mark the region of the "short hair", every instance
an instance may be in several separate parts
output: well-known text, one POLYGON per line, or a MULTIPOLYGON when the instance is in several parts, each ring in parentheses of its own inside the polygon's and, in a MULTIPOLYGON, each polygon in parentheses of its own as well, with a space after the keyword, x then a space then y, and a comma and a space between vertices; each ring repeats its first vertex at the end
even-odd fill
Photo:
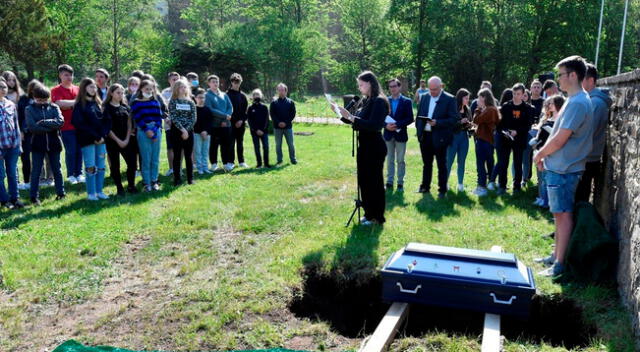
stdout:
POLYGON ((482 87, 483 86, 489 86, 487 87, 492 88, 492 83, 490 81, 486 80, 485 80, 483 81, 482 81, 480 86, 482 87))
POLYGON ((431 82, 436 82, 438 85, 443 86, 443 83, 441 78, 437 76, 433 76, 428 79, 429 84, 431 82))
POLYGON ((149 80, 153 82, 156 83, 156 81, 154 77, 150 74, 146 73, 145 75, 144 73, 140 79, 142 80, 140 81, 149 80))
POLYGON ((422 79, 420 79, 420 83, 426 83, 426 80, 422 79))
POLYGON ((397 78, 393 78, 388 81, 387 80, 387 85, 388 85, 392 83, 398 83, 396 84, 400 87, 402 86, 402 82, 397 78))
POLYGON ((237 82, 242 82, 243 80, 242 76, 238 73, 233 73, 230 77, 230 81, 232 82, 236 81, 237 82))
POLYGON ((520 90, 521 91, 524 93, 526 92, 526 88, 523 83, 517 83, 512 87, 512 91, 520 90))
POLYGON ((38 99, 49 99, 51 95, 50 91, 47 87, 42 84, 38 82, 38 83, 33 86, 32 94, 33 98, 38 99))
POLYGON ((57 69, 59 74, 63 72, 67 72, 73 74, 74 74, 74 70, 73 69, 70 65, 66 64, 60 64, 57 69))
POLYGON ((174 71, 169 73, 168 74, 168 78, 170 78, 176 76, 180 78, 180 74, 174 71))
POLYGON ((598 78, 598 71, 594 64, 589 63, 588 62, 586 66, 587 68, 585 78, 593 78, 595 82, 598 78))
POLYGON ((134 82, 137 82, 139 85, 141 81, 139 77, 135 76, 131 76, 127 81, 127 85, 129 86, 130 85, 134 82))
POLYGON ((258 94, 261 100, 263 98, 263 94, 261 90, 257 88, 258 89, 254 89, 251 94, 252 98, 255 94, 258 94))
POLYGON ((288 88, 287 85, 282 82, 281 82, 275 87, 277 88, 282 87, 284 88, 286 92, 288 92, 288 88))
POLYGON ((544 82, 543 86, 543 90, 546 90, 555 87, 557 87, 557 83, 552 79, 548 79, 544 82))
POLYGON ((143 80, 144 72, 141 70, 134 70, 131 75, 132 77, 136 77, 142 81, 143 80))
POLYGON ((214 80, 220 81, 219 77, 216 75, 209 75, 207 78, 207 82, 211 82, 209 81, 214 80))
POLYGON ((102 73, 106 78, 108 80, 110 76, 107 70, 103 68, 99 68, 95 70, 95 73, 102 73))
POLYGON ((197 88, 195 91, 194 97, 195 96, 197 96, 201 94, 206 94, 206 91, 202 88, 197 88))
POLYGON ((531 84, 532 87, 535 83, 536 84, 542 85, 541 81, 538 79, 534 79, 531 84))
POLYGON ((564 67, 568 72, 566 73, 575 72, 579 82, 582 82, 585 76, 587 69, 586 60, 580 56, 574 55, 575 56, 570 56, 560 61, 556 66, 557 68, 564 67))
POLYGON ((198 78, 198 74, 194 72, 190 72, 186 74, 186 77, 189 79, 198 78))

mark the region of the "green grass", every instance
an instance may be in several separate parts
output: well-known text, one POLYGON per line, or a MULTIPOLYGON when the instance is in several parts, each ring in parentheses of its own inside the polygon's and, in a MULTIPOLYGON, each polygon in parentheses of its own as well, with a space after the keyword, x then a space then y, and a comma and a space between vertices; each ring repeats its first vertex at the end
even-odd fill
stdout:
MULTIPOLYGON (((13 211, 0 210, 0 271, 4 278, 0 300, 0 350, 17 350, 34 335, 33 321, 42 318, 34 307, 75 306, 99 298, 109 281, 121 275, 118 259, 126 255, 124 248, 142 238, 148 241, 135 255, 135 267, 145 269, 142 281, 167 280, 161 303, 141 307, 150 309, 137 315, 135 325, 120 319, 130 307, 120 307, 106 313, 91 326, 79 326, 74 338, 87 343, 111 344, 134 349, 203 350, 284 346, 295 337, 309 337, 314 349, 357 349, 361 339, 347 340, 339 338, 326 322, 292 318, 286 307, 292 296, 292 289, 302 284, 301 270, 311 260, 328 272, 336 269, 348 276, 373 274, 390 254, 410 241, 484 249, 499 245, 539 271, 532 259, 549 251, 551 241, 538 235, 554 230, 549 214, 530 205, 536 191, 532 184, 523 195, 479 199, 471 194, 476 180, 473 146, 466 163, 465 194, 455 194, 442 202, 413 192, 418 186, 422 163, 415 137, 408 142, 406 192, 388 197, 387 222, 381 231, 343 227, 352 208, 355 185, 355 161, 351 156, 351 131, 339 126, 297 125, 294 130, 314 134, 295 138, 300 165, 288 165, 270 170, 243 169, 197 179, 194 186, 173 188, 168 178, 163 178, 163 191, 92 203, 86 200, 82 185, 68 187, 68 198, 56 203, 52 189, 44 190, 42 206, 13 211)), ((632 351, 634 341, 626 311, 621 306, 614 290, 597 287, 558 286, 546 278, 536 277, 539 289, 545 294, 562 294, 576 300, 585 310, 585 320, 598 326, 598 333, 585 351, 632 351)), ((397 338, 393 350, 430 351, 434 350, 477 351, 480 339, 476 336, 450 336, 445 332, 432 332, 421 338, 397 338)), ((563 351, 561 347, 507 340, 506 351, 563 351)), ((245 153, 251 166, 255 164, 250 139, 245 139, 245 153)), ((107 193, 115 193, 115 187, 108 181, 107 193)), ((166 171, 166 160, 163 155, 161 172, 166 171)), ((271 157, 275 157, 271 138, 271 157)), ((456 186, 453 176, 449 186, 456 186)))

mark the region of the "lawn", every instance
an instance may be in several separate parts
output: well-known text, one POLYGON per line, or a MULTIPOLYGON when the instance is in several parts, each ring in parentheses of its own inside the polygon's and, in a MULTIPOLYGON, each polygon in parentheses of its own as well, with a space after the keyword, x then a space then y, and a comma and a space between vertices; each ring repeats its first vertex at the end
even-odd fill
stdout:
MULTIPOLYGON (((351 130, 343 126, 297 125, 295 140, 299 163, 270 169, 241 169, 197 178, 194 186, 171 187, 170 178, 164 178, 161 192, 128 196, 97 202, 86 201, 83 185, 69 186, 67 199, 56 202, 52 188, 44 190, 42 206, 16 211, 0 210, 0 351, 43 351, 71 338, 87 344, 104 344, 139 350, 217 350, 274 347, 334 351, 357 350, 366 334, 370 334, 385 307, 377 299, 377 270, 391 253, 411 241, 483 249, 499 244, 539 272, 533 258, 550 252, 551 240, 540 236, 553 230, 550 214, 531 205, 537 191, 533 183, 521 195, 479 199, 471 194, 476 182, 473 146, 466 163, 465 193, 450 192, 448 199, 439 200, 416 193, 422 163, 415 137, 408 142, 406 192, 387 195, 387 222, 383 228, 345 227, 355 193, 355 159, 351 157, 351 130)), ((572 330, 572 326, 585 330, 566 340, 564 348, 556 337, 533 331, 507 333, 506 351, 597 351, 632 351, 634 342, 627 311, 621 307, 614 288, 558 285, 546 278, 536 277, 545 318, 535 329, 549 325, 572 330)), ((476 314, 415 308, 406 332, 398 336, 391 349, 397 351, 478 351, 481 342, 476 314), (439 321, 428 322, 431 315, 439 321)), ((250 165, 255 165, 250 139, 245 137, 245 151, 250 165)), ((115 194, 115 186, 108 180, 106 192, 115 194)), ((524 323, 505 321, 504 329, 524 323)), ((161 173, 168 168, 163 155, 161 173)))

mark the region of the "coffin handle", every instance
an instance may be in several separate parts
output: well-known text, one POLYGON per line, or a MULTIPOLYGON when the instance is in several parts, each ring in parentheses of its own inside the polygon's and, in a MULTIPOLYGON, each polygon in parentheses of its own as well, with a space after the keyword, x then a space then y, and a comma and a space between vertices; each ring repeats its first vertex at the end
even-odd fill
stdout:
POLYGON ((493 302, 497 304, 511 305, 514 299, 515 300, 517 297, 515 296, 510 296, 512 297, 508 300, 501 300, 496 297, 495 293, 491 292, 490 295, 493 298, 493 302))
POLYGON ((397 282, 397 286, 399 287, 400 292, 405 293, 413 294, 417 294, 418 290, 421 289, 422 286, 421 285, 417 285, 414 290, 404 289, 401 283, 399 282, 397 282))

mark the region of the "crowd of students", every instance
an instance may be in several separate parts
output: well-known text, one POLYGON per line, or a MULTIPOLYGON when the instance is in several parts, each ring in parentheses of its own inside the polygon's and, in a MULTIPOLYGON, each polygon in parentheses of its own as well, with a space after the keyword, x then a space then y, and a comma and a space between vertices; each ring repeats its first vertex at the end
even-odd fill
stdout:
POLYGON ((283 163, 282 136, 286 138, 291 164, 297 164, 292 126, 296 114, 295 103, 287 97, 288 87, 282 82, 276 88, 278 94, 267 108, 260 88, 251 93, 252 105, 241 91, 242 77, 236 73, 230 76, 230 88, 225 92, 220 89, 220 77, 213 75, 207 77, 208 90, 201 89, 197 74, 189 73, 184 77, 173 71, 168 76, 169 86, 160 93, 155 77, 136 70, 127 81, 127 87, 117 83, 109 85, 110 76, 107 70, 100 68, 95 71, 95 79, 83 77, 78 86, 74 85, 74 69, 65 64, 58 66, 59 84, 50 89, 36 79, 29 82, 24 93, 16 75, 10 71, 3 72, 0 78, 0 205, 11 209, 25 207, 19 198, 19 190, 29 190, 31 204, 40 205, 39 187, 54 185, 58 200, 66 196, 60 156, 63 152, 69 184, 86 183, 87 199, 94 201, 110 198, 104 191, 107 163, 118 194, 137 193, 136 176, 141 175, 143 192, 160 190, 159 175, 160 154, 163 136, 165 141, 169 166, 166 176, 173 176, 174 185, 183 184, 183 164, 187 184, 193 184, 194 168, 199 175, 210 174, 218 170, 231 171, 235 168, 236 154, 239 167, 248 167, 244 159, 243 141, 247 123, 252 138, 258 167, 269 167, 269 118, 273 121, 276 146, 277 164, 283 163), (126 165, 127 189, 123 186, 120 164, 122 158, 126 165), (18 159, 21 159, 23 182, 19 182, 18 159), (222 168, 218 163, 218 148, 221 154, 222 168))

